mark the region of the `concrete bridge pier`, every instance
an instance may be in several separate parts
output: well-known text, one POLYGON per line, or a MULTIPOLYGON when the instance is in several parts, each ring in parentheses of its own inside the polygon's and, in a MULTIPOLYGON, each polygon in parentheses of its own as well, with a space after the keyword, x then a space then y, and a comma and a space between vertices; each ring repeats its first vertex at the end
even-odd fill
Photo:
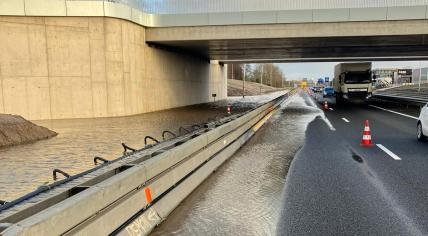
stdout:
POLYGON ((226 70, 225 66, 210 62, 206 59, 179 52, 174 52, 148 46, 145 40, 146 27, 125 20, 105 17, 54 17, 0 16, 0 89, 0 113, 8 113, 17 114, 31 120, 47 119, 107 117, 131 115, 210 101, 213 93, 217 93, 217 99, 226 98, 226 70))

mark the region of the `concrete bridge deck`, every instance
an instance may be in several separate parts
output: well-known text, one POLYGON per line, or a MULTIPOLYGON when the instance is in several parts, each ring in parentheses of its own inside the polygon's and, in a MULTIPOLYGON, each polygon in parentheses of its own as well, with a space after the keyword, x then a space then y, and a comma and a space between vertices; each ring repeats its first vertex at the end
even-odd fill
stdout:
POLYGON ((221 26, 196 26, 153 28, 147 28, 146 40, 150 44, 154 44, 160 48, 179 49, 208 58, 225 62, 277 62, 310 61, 335 61, 358 60, 413 60, 426 59, 428 50, 426 39, 428 34, 427 20, 403 20, 400 21, 339 22, 276 24, 235 25, 221 26))

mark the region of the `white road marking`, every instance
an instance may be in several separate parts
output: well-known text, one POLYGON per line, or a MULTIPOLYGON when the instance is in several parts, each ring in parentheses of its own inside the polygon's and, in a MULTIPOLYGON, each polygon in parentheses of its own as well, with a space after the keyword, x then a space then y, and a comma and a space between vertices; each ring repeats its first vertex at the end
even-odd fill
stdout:
POLYGON ((313 99, 309 99, 310 102, 313 107, 317 107, 318 109, 318 107, 315 103, 313 99))
POLYGON ((323 120, 327 125, 331 131, 336 131, 335 127, 331 124, 330 120, 326 117, 324 111, 323 113, 319 106, 317 106, 317 105, 313 99, 309 99, 310 102, 312 106, 319 109, 321 114, 321 117, 323 120))
POLYGON ((333 108, 329 108, 330 111, 333 111, 333 108))
POLYGON ((341 119, 347 123, 351 123, 350 122, 348 119, 344 118, 341 119))
POLYGON ((330 120, 326 117, 324 113, 323 112, 321 117, 326 124, 327 124, 331 131, 336 131, 335 127, 331 124, 330 120))
POLYGON ((385 147, 381 144, 376 144, 378 147, 391 157, 395 160, 401 160, 401 158, 399 157, 391 151, 385 147))
POLYGON ((390 110, 380 107, 374 105, 370 105, 368 106, 372 107, 385 111, 396 114, 406 117, 411 118, 417 120, 419 119, 416 117, 405 114, 390 110))

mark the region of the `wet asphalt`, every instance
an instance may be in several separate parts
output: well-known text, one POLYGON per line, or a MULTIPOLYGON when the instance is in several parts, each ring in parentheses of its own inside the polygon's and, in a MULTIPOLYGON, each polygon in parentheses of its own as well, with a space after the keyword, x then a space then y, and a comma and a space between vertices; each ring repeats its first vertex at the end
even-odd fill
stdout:
MULTIPOLYGON (((428 235, 428 143, 416 141, 416 120, 377 109, 370 106, 348 104, 343 106, 335 106, 333 101, 327 98, 333 110, 325 111, 325 115, 335 130, 333 131, 320 116, 308 125, 304 146, 295 157, 291 165, 284 190, 283 209, 276 234, 281 235, 428 235), (370 148, 361 147, 360 143, 365 120, 369 120, 374 146, 370 148), (381 144, 402 160, 396 160, 375 145, 381 144)), ((325 101, 318 95, 315 99, 320 102, 325 101)))
POLYGON ((245 145, 239 150, 225 163, 186 198, 167 218, 162 224, 155 229, 152 235, 275 235, 282 210, 283 198, 283 191, 289 166, 294 156, 304 143, 306 127, 314 118, 323 113, 309 99, 299 95, 295 95, 288 99, 245 145))
POLYGON ((268 121, 252 139, 225 164, 196 190, 154 231, 153 235, 428 235, 428 143, 416 141, 415 134, 416 120, 381 110, 369 106, 348 104, 340 107, 335 105, 333 99, 327 98, 331 109, 327 111, 321 110, 324 99, 319 96, 312 97, 301 91, 281 107, 280 111, 268 121), (371 148, 360 147, 364 120, 369 120, 374 144, 371 148), (375 144, 381 144, 402 159, 395 160, 375 144))

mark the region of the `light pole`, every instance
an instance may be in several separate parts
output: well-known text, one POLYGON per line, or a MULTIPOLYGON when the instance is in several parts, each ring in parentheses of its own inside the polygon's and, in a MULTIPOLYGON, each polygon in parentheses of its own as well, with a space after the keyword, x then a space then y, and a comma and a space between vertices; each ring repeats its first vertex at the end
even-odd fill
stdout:
POLYGON ((422 74, 421 61, 419 61, 419 74, 418 89, 419 93, 420 91, 422 77, 422 74))
POLYGON ((261 72, 260 85, 260 96, 262 94, 262 90, 263 78, 263 71, 264 67, 262 64, 261 68, 261 72))
POLYGON ((243 90, 242 97, 245 98, 245 86, 246 72, 246 64, 244 64, 244 68, 243 79, 243 90))

